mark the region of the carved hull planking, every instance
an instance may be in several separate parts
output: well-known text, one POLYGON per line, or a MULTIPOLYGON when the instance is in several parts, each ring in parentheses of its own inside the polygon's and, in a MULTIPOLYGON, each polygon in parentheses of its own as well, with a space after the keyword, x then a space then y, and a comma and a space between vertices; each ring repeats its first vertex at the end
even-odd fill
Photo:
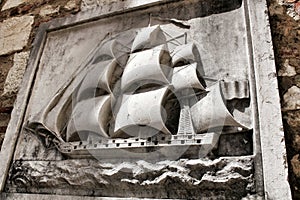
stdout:
POLYGON ((167 139, 163 136, 154 140, 137 138, 119 139, 111 139, 96 141, 88 141, 61 143, 58 147, 59 151, 70 158, 96 158, 100 160, 109 160, 113 161, 117 159, 135 160, 146 159, 150 161, 169 160, 175 160, 180 157, 199 158, 205 157, 214 147, 215 149, 220 134, 214 133, 206 133, 208 134, 188 135, 177 135, 167 139))

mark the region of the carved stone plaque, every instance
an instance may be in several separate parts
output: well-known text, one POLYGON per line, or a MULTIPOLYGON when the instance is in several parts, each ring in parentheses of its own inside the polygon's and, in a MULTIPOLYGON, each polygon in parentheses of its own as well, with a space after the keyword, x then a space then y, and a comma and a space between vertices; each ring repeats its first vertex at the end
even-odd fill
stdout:
POLYGON ((274 61, 264 1, 252 2, 238 0, 226 1, 217 0, 213 1, 200 0, 184 1, 158 1, 144 2, 127 0, 88 9, 71 18, 55 20, 42 25, 39 30, 24 81, 1 152, 5 162, 0 165, 2 197, 8 199, 40 197, 62 199, 71 196, 83 196, 117 198, 187 199, 285 199, 290 197, 285 159, 285 150, 274 61))

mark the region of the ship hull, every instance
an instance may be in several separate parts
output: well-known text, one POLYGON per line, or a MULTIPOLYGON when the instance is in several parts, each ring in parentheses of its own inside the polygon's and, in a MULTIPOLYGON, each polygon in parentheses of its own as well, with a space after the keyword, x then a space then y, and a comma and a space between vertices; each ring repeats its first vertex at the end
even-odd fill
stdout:
POLYGON ((62 144, 58 147, 62 154, 66 155, 67 157, 79 159, 82 158, 94 158, 100 160, 112 161, 121 159, 122 160, 135 160, 146 159, 151 161, 168 160, 175 160, 179 158, 200 158, 206 156, 212 149, 217 147, 217 142, 220 135, 216 133, 207 133, 205 134, 194 135, 190 134, 182 135, 175 135, 169 140, 161 141, 153 141, 138 139, 121 140, 110 139, 104 142, 71 142, 62 144))

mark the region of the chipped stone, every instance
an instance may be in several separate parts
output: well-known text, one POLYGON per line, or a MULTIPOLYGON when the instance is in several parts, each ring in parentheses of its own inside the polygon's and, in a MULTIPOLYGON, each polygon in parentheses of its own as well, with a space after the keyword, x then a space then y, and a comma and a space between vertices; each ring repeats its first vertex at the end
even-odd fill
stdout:
POLYGON ((23 52, 15 54, 14 59, 14 64, 12 68, 10 70, 6 79, 4 87, 4 91, 2 95, 3 96, 10 96, 17 93, 20 85, 26 68, 27 62, 29 56, 29 52, 23 52))
POLYGON ((300 2, 298 2, 296 3, 294 8, 296 13, 299 15, 300 15, 300 2))
POLYGON ((45 5, 47 6, 42 7, 40 11, 39 15, 44 17, 48 15, 54 14, 59 12, 59 7, 54 8, 50 5, 45 5))
POLYGON ((276 4, 271 4, 269 7, 269 12, 271 16, 277 15, 281 15, 284 13, 284 9, 283 6, 276 4))
POLYGON ((286 111, 291 110, 295 110, 300 109, 300 88, 296 86, 293 86, 284 94, 283 99, 284 103, 283 104, 283 110, 286 111))
POLYGON ((297 7, 295 3, 294 5, 291 5, 293 6, 287 8, 287 14, 291 17, 296 21, 298 21, 300 19, 300 15, 297 13, 300 12, 298 8, 298 5, 297 7))
POLYGON ((10 118, 10 114, 6 113, 0 113, 0 127, 4 127, 8 125, 10 118))
POLYGON ((71 0, 67 2, 67 4, 63 7, 67 10, 73 10, 78 8, 78 6, 76 0, 71 0))
POLYGON ((32 30, 32 25, 34 21, 34 17, 32 16, 24 16, 20 17, 14 17, 6 20, 1 23, 0 24, 0 55, 3 55, 11 53, 16 51, 21 50, 25 47, 29 38, 31 30, 32 30))
POLYGON ((297 74, 296 71, 295 67, 294 67, 289 64, 289 60, 288 59, 286 60, 285 61, 281 69, 279 70, 278 75, 279 76, 295 76, 297 74))
POLYGON ((6 2, 2 8, 2 11, 15 7, 27 1, 25 0, 10 0, 6 1, 6 2))
POLYGON ((299 154, 296 155, 292 158, 291 163, 294 174, 298 177, 300 177, 300 165, 299 154))
POLYGON ((291 126, 293 128, 299 128, 300 131, 300 111, 296 111, 294 112, 287 112, 284 116, 284 117, 286 120, 289 126, 291 126))

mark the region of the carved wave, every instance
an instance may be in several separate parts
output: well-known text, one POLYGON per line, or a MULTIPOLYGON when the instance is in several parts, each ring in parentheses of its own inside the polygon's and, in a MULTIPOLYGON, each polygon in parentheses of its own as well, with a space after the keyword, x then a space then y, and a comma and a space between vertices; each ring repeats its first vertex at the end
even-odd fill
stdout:
POLYGON ((155 163, 150 163, 145 161, 114 163, 102 163, 96 160, 76 160, 54 161, 16 161, 11 171, 8 190, 20 192, 30 192, 63 194, 78 195, 103 196, 137 197, 160 198, 185 198, 196 199, 200 197, 207 197, 211 196, 223 198, 240 199, 249 195, 255 193, 253 173, 253 160, 251 156, 245 157, 233 157, 221 158, 213 160, 192 160, 184 159, 177 161, 163 161, 155 163))

